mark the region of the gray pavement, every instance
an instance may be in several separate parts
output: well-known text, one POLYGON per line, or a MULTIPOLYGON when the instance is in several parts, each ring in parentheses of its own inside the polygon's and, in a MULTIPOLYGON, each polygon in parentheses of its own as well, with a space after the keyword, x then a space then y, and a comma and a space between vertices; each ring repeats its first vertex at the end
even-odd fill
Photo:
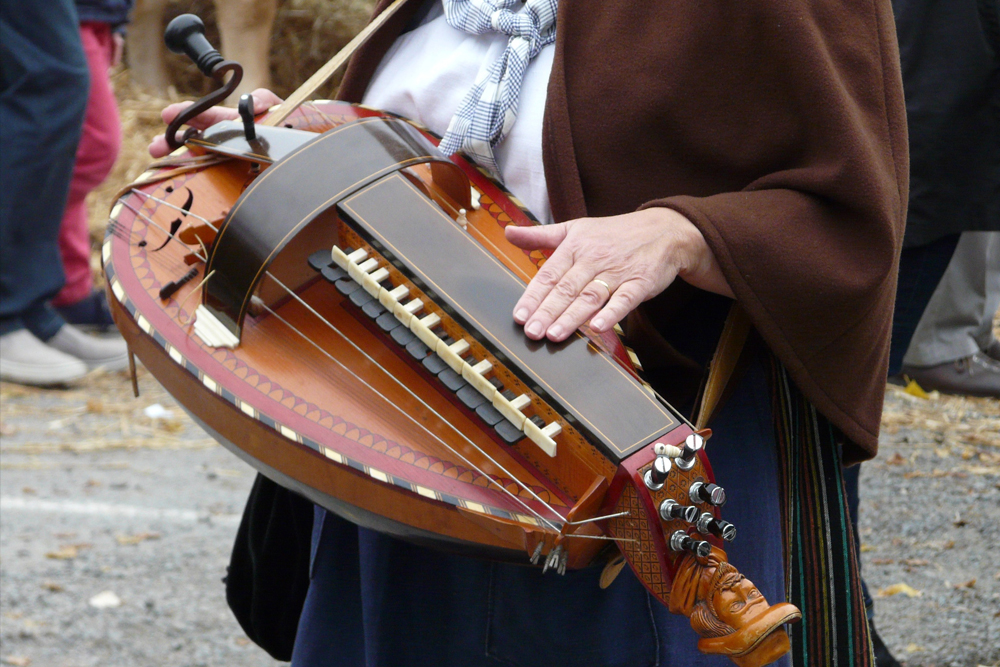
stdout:
MULTIPOLYGON (((59 391, 0 386, 0 661, 7 665, 55 667, 222 666, 260 667, 278 665, 246 638, 226 606, 221 580, 253 472, 194 426, 148 374, 140 371, 141 397, 134 399, 125 376, 92 375, 79 387, 59 391)), ((864 571, 876 600, 878 630, 897 657, 910 667, 1000 665, 1000 404, 994 401, 935 398, 923 401, 891 388, 888 396, 881 457, 863 468, 861 522, 864 571)))

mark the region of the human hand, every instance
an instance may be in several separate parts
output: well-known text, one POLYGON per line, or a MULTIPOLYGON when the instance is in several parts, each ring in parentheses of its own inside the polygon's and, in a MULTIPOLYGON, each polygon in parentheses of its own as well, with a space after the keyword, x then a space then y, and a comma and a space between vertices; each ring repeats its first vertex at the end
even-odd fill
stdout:
POLYGON ((641 211, 604 218, 583 218, 553 225, 524 227, 509 225, 505 231, 507 240, 523 249, 555 249, 552 254, 532 280, 514 308, 514 321, 524 325, 528 337, 537 340, 545 338, 558 342, 567 338, 590 318, 590 328, 599 333, 606 332, 641 303, 659 294, 679 276, 694 286, 732 297, 732 292, 701 232, 685 217, 670 208, 654 207, 641 211))
MULTIPOLYGON (((188 125, 202 130, 224 120, 234 120, 239 118, 238 110, 229 107, 217 106, 209 109, 190 120, 188 125)), ((284 101, 269 89, 256 89, 251 94, 254 100, 254 114, 261 114, 273 106, 284 101)), ((178 115, 194 103, 190 101, 171 104, 162 110, 161 115, 164 122, 169 125, 178 115)), ((153 139, 148 148, 150 154, 155 158, 165 157, 170 151, 165 135, 158 135, 153 139)))

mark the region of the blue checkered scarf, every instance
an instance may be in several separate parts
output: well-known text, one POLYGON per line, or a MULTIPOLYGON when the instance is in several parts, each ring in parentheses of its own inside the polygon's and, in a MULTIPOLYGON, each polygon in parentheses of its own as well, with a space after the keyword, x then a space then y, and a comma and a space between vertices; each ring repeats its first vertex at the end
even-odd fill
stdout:
POLYGON ((440 144, 440 149, 448 156, 460 150, 498 176, 499 172, 493 150, 508 134, 516 118, 520 91, 528 64, 544 47, 555 40, 557 0, 473 0, 443 0, 446 21, 453 27, 472 34, 499 33, 509 35, 508 45, 499 59, 481 68, 471 89, 460 104, 440 144))

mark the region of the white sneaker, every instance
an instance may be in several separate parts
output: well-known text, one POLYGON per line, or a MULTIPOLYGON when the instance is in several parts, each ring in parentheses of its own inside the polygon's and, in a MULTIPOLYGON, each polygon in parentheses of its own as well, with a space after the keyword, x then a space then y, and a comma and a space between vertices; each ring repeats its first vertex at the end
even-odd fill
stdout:
POLYGON ((100 338, 84 333, 72 325, 64 324, 55 336, 46 341, 47 346, 72 356, 81 361, 91 370, 101 367, 108 371, 117 371, 126 369, 128 365, 127 345, 122 338, 100 338))
POLYGON ((42 386, 68 383, 82 378, 88 370, 84 362, 45 344, 24 328, 0 336, 0 379, 21 384, 42 386))

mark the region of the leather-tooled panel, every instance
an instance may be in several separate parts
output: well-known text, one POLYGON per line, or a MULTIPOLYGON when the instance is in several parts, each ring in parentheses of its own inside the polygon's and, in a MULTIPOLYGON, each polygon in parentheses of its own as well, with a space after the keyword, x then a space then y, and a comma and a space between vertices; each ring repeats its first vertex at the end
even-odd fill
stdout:
POLYGON ((243 193, 224 222, 214 242, 206 269, 206 275, 215 272, 206 286, 204 303, 229 330, 239 336, 250 298, 271 262, 290 240, 311 221, 350 194, 391 172, 422 162, 439 162, 459 168, 446 160, 420 132, 407 122, 394 118, 372 117, 333 128, 300 147, 267 169, 243 193))

